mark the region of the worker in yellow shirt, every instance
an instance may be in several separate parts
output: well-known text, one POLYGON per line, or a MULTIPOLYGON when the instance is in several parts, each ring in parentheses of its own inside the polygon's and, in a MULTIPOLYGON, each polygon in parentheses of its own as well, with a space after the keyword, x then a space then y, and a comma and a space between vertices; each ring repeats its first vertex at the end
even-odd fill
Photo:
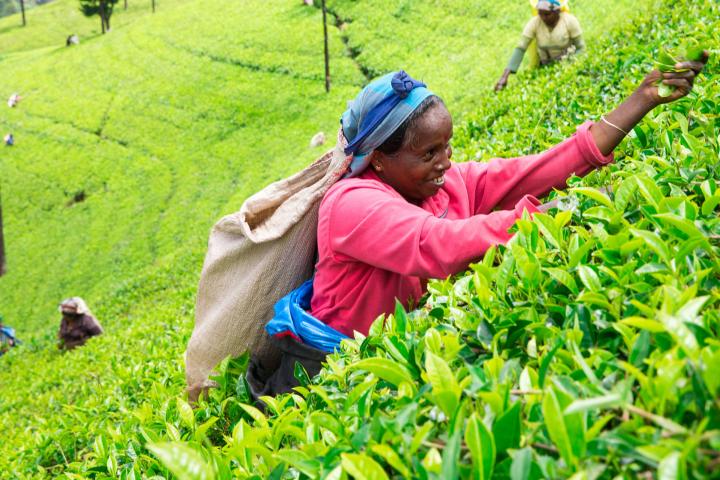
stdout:
POLYGON ((513 52, 509 63, 496 85, 494 90, 499 91, 506 87, 508 78, 511 73, 516 73, 519 68, 525 53, 533 40, 540 65, 545 65, 581 51, 585 46, 580 25, 576 17, 567 11, 567 7, 561 4, 559 0, 539 0, 535 3, 536 15, 526 24, 519 43, 513 52))

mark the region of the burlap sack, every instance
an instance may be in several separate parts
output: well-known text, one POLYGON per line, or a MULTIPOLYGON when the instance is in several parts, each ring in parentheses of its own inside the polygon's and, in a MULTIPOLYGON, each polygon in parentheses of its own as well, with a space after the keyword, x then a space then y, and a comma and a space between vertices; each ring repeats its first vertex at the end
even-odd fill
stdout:
POLYGON ((317 246, 317 222, 319 203, 326 192, 347 170, 351 158, 345 156, 343 149, 347 144, 340 130, 337 146, 300 172, 290 177, 271 184, 245 201, 238 212, 225 216, 212 229, 199 285, 194 329, 186 351, 186 375, 189 397, 194 400, 203 389, 213 385, 207 380, 213 368, 228 355, 237 356, 248 349, 272 369, 279 363, 280 353, 270 343, 264 328, 273 315, 273 306, 279 299, 312 276, 317 246))

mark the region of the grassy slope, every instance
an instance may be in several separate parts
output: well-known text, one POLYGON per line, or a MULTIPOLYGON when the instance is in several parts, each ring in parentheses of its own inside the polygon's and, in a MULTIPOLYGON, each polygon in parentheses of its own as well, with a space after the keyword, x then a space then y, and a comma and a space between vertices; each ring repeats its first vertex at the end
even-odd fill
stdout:
MULTIPOLYGON (((70 49, 61 48, 66 30, 79 31, 82 40, 92 36, 94 21, 75 16, 75 2, 61 0, 33 11, 27 31, 11 28, 12 17, 0 20, 1 60, 0 94, 19 91, 26 97, 18 110, 0 109, 0 129, 16 133, 17 147, 3 150, 0 161, 10 274, 0 281, 0 309, 26 342, 26 347, 2 358, 0 428, 4 433, 0 470, 31 471, 34 463, 59 467, 78 458, 98 429, 133 419, 129 412, 149 398, 154 406, 182 390, 181 353, 191 327, 193 295, 208 229, 220 214, 234 210, 242 199, 265 184, 298 169, 322 150, 306 148, 309 137, 319 130, 333 133, 340 108, 364 79, 354 64, 342 56, 344 46, 332 29, 334 90, 329 97, 323 93, 320 43, 305 44, 310 32, 318 32, 319 12, 288 2, 270 7, 259 1, 221 12, 208 12, 199 1, 164 7, 155 17, 137 10, 116 13, 113 32, 70 49), (58 318, 53 305, 65 296, 78 294, 88 298, 109 334, 71 355, 59 355, 51 348, 58 318), (68 207, 73 196, 82 190, 88 199, 68 207)), ((495 64, 480 69, 490 57, 471 41, 438 72, 431 69, 445 56, 445 46, 429 53, 419 45, 438 45, 425 40, 403 50, 402 65, 409 63, 443 95, 471 110, 487 90, 474 88, 476 77, 490 86, 528 13, 523 1, 522 9, 501 12, 505 22, 493 22, 493 38, 505 38, 502 55, 494 54, 495 64), (458 78, 473 78, 473 89, 458 78), (485 60, 470 62, 468 56, 485 60)), ((430 38, 437 26, 423 13, 430 2, 379 6, 378 19, 405 5, 399 16, 405 26, 388 23, 366 26, 378 36, 365 38, 359 29, 361 12, 349 2, 335 2, 338 14, 356 19, 343 33, 350 36, 350 45, 365 52, 358 58, 372 72, 394 67, 379 60, 399 55, 375 47, 374 38, 388 39, 390 30, 412 38, 430 38)), ((451 38, 454 46, 474 23, 460 14, 443 22, 461 29, 451 38)), ((609 2, 597 2, 587 12, 599 12, 609 2)), ((369 20, 372 8, 363 13, 369 20)))
MULTIPOLYGON (((455 114, 470 112, 482 104, 502 72, 531 12, 527 0, 507 2, 480 2, 472 0, 448 0, 415 2, 410 0, 371 0, 360 2, 349 0, 331 0, 330 5, 341 20, 347 23, 344 33, 350 38, 350 46, 359 52, 358 61, 373 73, 405 68, 414 76, 423 79, 444 99, 455 114)), ((650 2, 574 0, 570 2, 572 13, 579 17, 587 43, 599 41, 606 33, 635 15, 650 2)), ((523 80, 528 69, 521 69, 519 79, 511 77, 510 84, 523 80)))
POLYGON ((268 48, 274 30, 249 34, 251 17, 239 9, 204 22, 199 4, 173 10, 77 48, 54 51, 48 56, 6 62, 12 74, 0 80, 0 92, 21 91, 25 99, 17 110, 2 110, 2 130, 15 132, 16 148, 4 150, 5 192, 10 272, 25 272, 3 280, 10 307, 6 311, 9 318, 32 318, 17 327, 32 329, 42 324, 47 305, 27 301, 30 288, 36 297, 51 300, 79 286, 90 299, 179 247, 179 243, 202 246, 212 223, 221 211, 234 208, 248 194, 306 163, 321 151, 306 148, 308 140, 317 130, 334 131, 336 105, 351 93, 362 79, 350 61, 337 61, 341 74, 328 102, 321 83, 321 49, 298 41, 319 20, 315 10, 295 8, 261 9, 256 1, 252 18, 260 17, 267 26, 274 15, 285 15, 284 27, 295 34, 268 48), (244 32, 246 45, 225 45, 217 39, 232 26, 244 32), (247 68, 236 65, 252 44, 268 53, 247 68), (192 28, 204 31, 202 40, 185 43, 192 28), (68 207, 73 196, 83 190, 88 200, 68 207), (284 62, 272 54, 295 50, 284 62), (85 235, 73 234, 82 228, 85 235))
MULTIPOLYGON (((0 35, 3 39, 0 50, 0 59, 13 53, 23 52, 40 48, 64 48, 67 36, 75 32, 83 43, 101 35, 99 18, 95 17, 88 19, 80 11, 78 2, 55 1, 26 11, 27 26, 22 27, 20 13, 0 19, 0 35)), ((111 18, 111 28, 120 29, 151 13, 151 3, 128 0, 128 10, 123 10, 123 2, 119 2, 111 18)), ((166 4, 157 2, 159 13, 169 9, 173 9, 188 3, 190 0, 174 0, 166 4)))
MULTIPOLYGON (((342 57, 342 43, 333 34, 336 80, 331 96, 324 94, 322 80, 322 49, 319 11, 288 2, 270 7, 259 0, 204 18, 204 4, 197 2, 140 19, 136 23, 79 46, 13 56, 2 61, 0 92, 20 91, 25 98, 17 109, 0 109, 0 130, 15 132, 16 146, 2 151, 3 192, 9 275, 0 280, 2 312, 29 346, 2 359, 0 415, 5 447, 14 452, 19 445, 32 446, 27 423, 38 426, 78 398, 91 413, 93 400, 86 396, 88 378, 100 378, 94 388, 110 398, 97 398, 104 414, 133 398, 125 377, 114 370, 118 365, 133 367, 139 378, 151 352, 160 351, 161 364, 173 376, 172 391, 180 391, 181 354, 191 327, 192 296, 210 226, 221 214, 236 209, 241 200, 265 184, 300 168, 325 148, 308 149, 309 138, 318 131, 335 132, 337 110, 364 79, 352 62, 342 57), (63 357, 52 351, 58 319, 55 306, 65 295, 85 296, 107 328, 107 335, 92 347, 63 357), (85 191, 86 201, 69 206, 73 195, 85 191), (239 42, 226 42, 227 31, 238 31, 239 42), (308 32, 316 32, 316 43, 307 43, 308 32), (174 329, 179 332, 172 342, 165 341, 174 329), (88 371, 70 365, 92 365, 88 371), (17 408, 30 398, 35 402, 17 408), (160 267, 159 273, 142 274, 160 267), (41 364, 42 374, 32 373, 41 364)), ((53 438, 54 442, 73 441, 70 427, 53 438)), ((55 455, 46 464, 63 459, 54 443, 55 455)), ((75 2, 60 2, 72 10, 75 2)))

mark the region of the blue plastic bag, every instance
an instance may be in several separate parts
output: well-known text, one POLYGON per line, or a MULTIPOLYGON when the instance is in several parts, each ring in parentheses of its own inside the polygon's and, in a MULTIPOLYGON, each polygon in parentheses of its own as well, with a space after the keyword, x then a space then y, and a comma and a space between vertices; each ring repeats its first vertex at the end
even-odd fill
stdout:
POLYGON ((314 280, 310 279, 278 301, 274 307, 275 316, 269 321, 265 328, 268 333, 273 336, 291 335, 308 345, 321 351, 332 352, 339 348, 341 341, 350 338, 330 327, 308 313, 313 291, 312 284, 314 280))
POLYGON ((16 340, 15 335, 15 331, 13 328, 9 327, 4 327, 0 328, 0 335, 3 335, 13 340, 16 340))

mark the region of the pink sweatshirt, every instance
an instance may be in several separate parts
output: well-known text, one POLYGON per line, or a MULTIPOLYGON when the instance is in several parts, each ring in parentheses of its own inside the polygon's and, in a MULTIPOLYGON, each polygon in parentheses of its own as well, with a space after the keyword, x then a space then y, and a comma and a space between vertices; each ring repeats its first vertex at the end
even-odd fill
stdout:
POLYGON ((442 278, 463 271, 471 262, 478 261, 490 246, 505 243, 511 236, 507 231, 525 210, 534 213, 539 202, 535 197, 544 195, 554 188, 563 189, 570 174, 583 175, 612 161, 614 156, 602 156, 589 131, 591 121, 579 126, 575 135, 549 150, 540 154, 511 159, 494 159, 486 163, 473 162, 453 164, 446 173, 443 187, 419 206, 408 202, 369 168, 359 177, 338 181, 326 194, 320 205, 318 231, 319 258, 314 279, 311 314, 340 332, 352 337, 354 329, 366 335, 374 318, 394 311, 396 297, 407 308, 416 304, 425 292, 428 278, 442 278))

